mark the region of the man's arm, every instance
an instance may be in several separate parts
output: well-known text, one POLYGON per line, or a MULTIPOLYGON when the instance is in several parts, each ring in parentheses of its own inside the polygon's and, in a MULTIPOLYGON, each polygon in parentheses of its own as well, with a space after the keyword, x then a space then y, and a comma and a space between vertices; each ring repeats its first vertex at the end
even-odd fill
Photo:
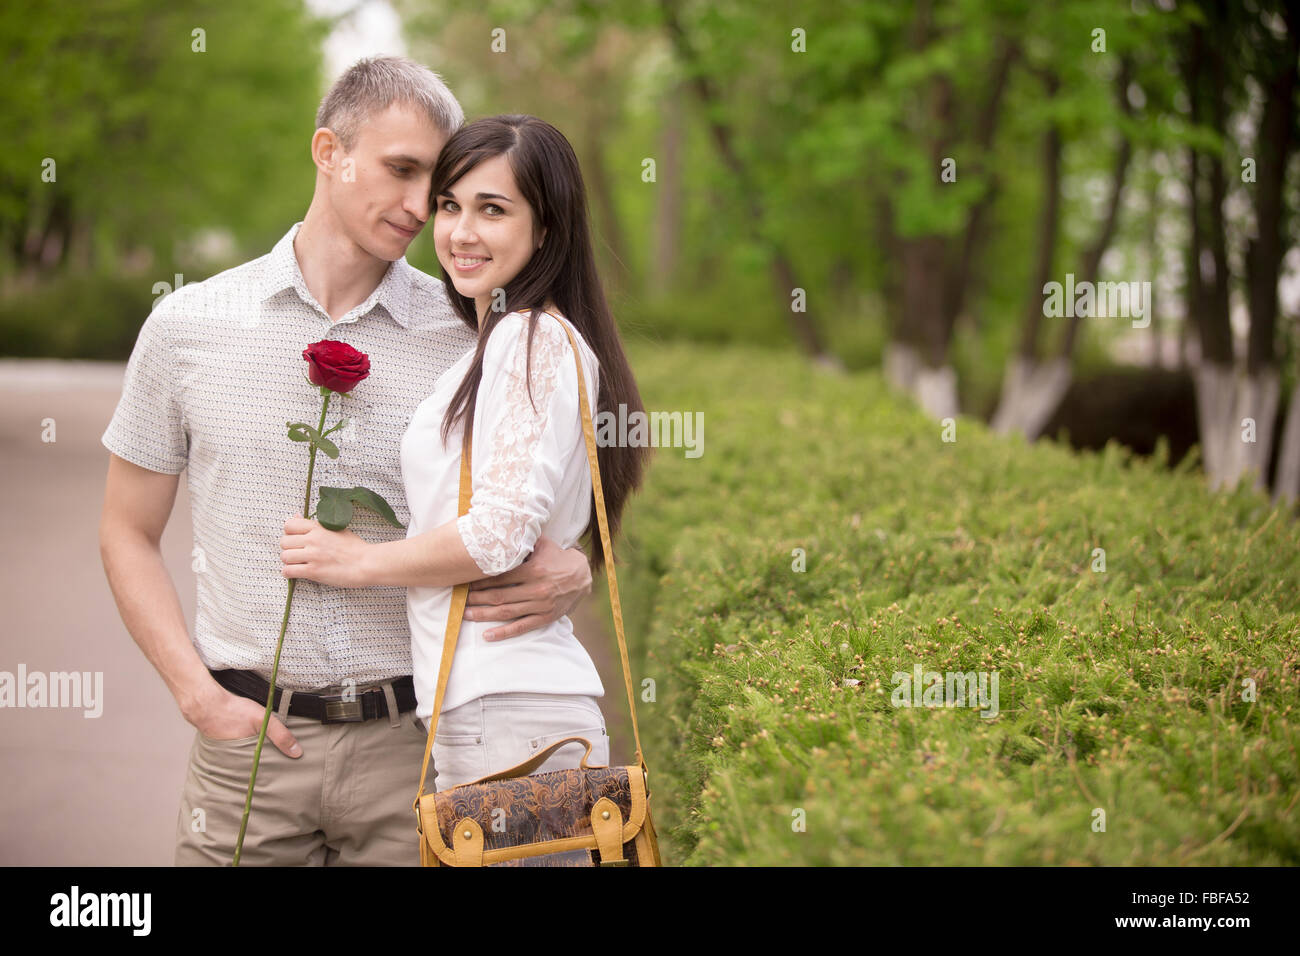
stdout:
MULTIPOLYGON (((489 577, 473 577, 483 573, 464 546, 454 520, 438 528, 418 536, 375 545, 362 544, 361 559, 356 562, 364 586, 450 586, 465 581, 470 581, 465 616, 469 621, 502 621, 510 624, 484 632, 484 640, 499 640, 517 636, 560 619, 591 593, 592 579, 587 555, 580 548, 563 549, 554 541, 542 535, 527 558, 511 570, 489 577)), ((337 573, 348 573, 341 567, 337 573)))
MULTIPOLYGON (((186 720, 207 736, 217 739, 233 739, 259 733, 265 706, 230 693, 216 683, 198 655, 189 636, 178 594, 162 557, 160 541, 175 501, 180 476, 147 470, 111 453, 99 532, 100 551, 108 582, 127 630, 166 683, 186 720)), ((289 730, 273 714, 267 735, 288 756, 300 756, 301 750, 289 730)))
POLYGON ((562 549, 551 539, 541 536, 526 562, 506 573, 472 582, 467 596, 466 619, 473 621, 506 621, 511 623, 484 632, 484 640, 508 639, 550 623, 571 612, 593 589, 588 557, 581 548, 562 549))

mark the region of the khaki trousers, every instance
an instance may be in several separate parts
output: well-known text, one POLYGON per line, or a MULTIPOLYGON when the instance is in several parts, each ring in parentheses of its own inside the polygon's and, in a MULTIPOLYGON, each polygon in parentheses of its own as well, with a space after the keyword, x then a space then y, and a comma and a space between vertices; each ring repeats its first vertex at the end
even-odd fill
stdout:
MULTIPOLYGON (((413 807, 427 735, 414 723, 414 710, 399 715, 353 723, 325 724, 310 718, 277 714, 299 741, 303 754, 289 759, 267 740, 263 745, 254 795, 240 861, 240 866, 302 866, 306 865, 419 866, 419 839, 413 807)), ((257 736, 217 741, 196 732, 178 814, 175 862, 177 866, 230 866, 241 822, 257 736)), ((280 710, 286 711, 291 695, 284 693, 280 710)))

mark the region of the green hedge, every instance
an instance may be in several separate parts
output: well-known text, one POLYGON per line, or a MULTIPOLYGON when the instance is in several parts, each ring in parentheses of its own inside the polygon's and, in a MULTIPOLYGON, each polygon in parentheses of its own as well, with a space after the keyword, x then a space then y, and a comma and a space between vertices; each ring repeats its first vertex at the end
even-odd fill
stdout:
POLYGON ((129 358, 141 328, 158 297, 152 290, 153 281, 173 282, 171 271, 160 270, 159 281, 137 276, 126 277, 99 275, 64 276, 44 284, 35 290, 15 295, 0 302, 0 354, 7 357, 81 359, 125 361, 129 358))
POLYGON ((629 508, 619 576, 639 682, 654 680, 654 701, 639 703, 656 816, 667 862, 675 864, 1293 864, 1300 861, 1300 759, 1293 717, 1300 700, 1300 538, 1294 518, 1248 490, 1213 497, 1204 490, 1193 454, 1173 473, 1160 461, 1135 460, 1113 444, 1099 455, 999 438, 971 419, 958 420, 955 443, 941 441, 940 427, 889 395, 877 375, 829 376, 787 355, 755 349, 636 344, 630 352, 648 408, 704 412, 704 455, 688 460, 680 448, 659 448, 646 487, 629 508), (989 720, 970 708, 892 706, 893 673, 924 671, 998 672, 1000 714, 989 720), (806 572, 792 570, 795 548, 806 550, 806 572), (1095 548, 1105 550, 1105 572, 1093 571, 1095 548))

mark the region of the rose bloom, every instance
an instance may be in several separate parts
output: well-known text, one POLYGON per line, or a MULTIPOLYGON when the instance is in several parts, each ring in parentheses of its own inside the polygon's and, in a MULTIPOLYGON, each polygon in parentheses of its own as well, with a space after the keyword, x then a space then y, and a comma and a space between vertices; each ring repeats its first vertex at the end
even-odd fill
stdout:
POLYGON ((301 355, 309 364, 309 378, 312 383, 344 395, 369 375, 370 366, 368 356, 343 342, 323 340, 308 346, 301 355))

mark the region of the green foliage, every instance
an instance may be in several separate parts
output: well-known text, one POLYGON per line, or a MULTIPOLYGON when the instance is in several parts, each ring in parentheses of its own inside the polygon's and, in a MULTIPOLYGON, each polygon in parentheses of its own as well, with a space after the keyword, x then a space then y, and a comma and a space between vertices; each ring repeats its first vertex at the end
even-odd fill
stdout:
POLYGON ((1097 455, 1003 439, 963 417, 954 443, 942 443, 939 426, 889 397, 876 375, 832 377, 776 352, 662 344, 632 349, 646 407, 704 412, 704 456, 688 460, 681 449, 659 448, 646 486, 630 507, 619 575, 638 677, 656 680, 656 702, 639 704, 657 820, 668 862, 698 864, 1296 864, 1300 857, 1294 814, 1300 776, 1294 716, 1300 693, 1300 539, 1293 518, 1248 489, 1212 497, 1188 461, 1172 474, 1113 445, 1097 455), (967 708, 894 708, 890 702, 894 673, 927 670, 998 672, 1001 712, 990 720, 967 708), (806 572, 791 570, 796 547, 806 550, 806 572), (1106 832, 1092 831, 1095 807, 1106 813, 1106 832), (798 809, 806 813, 806 833, 791 829, 798 809), (1096 547, 1105 549, 1105 573, 1094 571, 1096 547), (1244 700, 1244 680, 1253 681, 1259 699, 1244 700))
MULTIPOLYGON (((1138 144, 1135 168, 1158 150, 1177 151, 1192 132, 1178 108, 1177 36, 1183 17, 1151 6, 1092 0, 1062 6, 1011 0, 967 0, 930 6, 765 0, 759 3, 636 0, 611 6, 570 0, 456 0, 435 12, 413 0, 400 6, 427 59, 442 66, 471 116, 502 111, 531 111, 555 123, 573 139, 586 170, 601 164, 603 188, 587 175, 598 233, 611 209, 623 225, 622 245, 602 262, 607 278, 629 271, 621 314, 665 337, 793 345, 786 295, 773 279, 772 249, 784 250, 813 317, 833 350, 851 367, 878 361, 887 326, 884 302, 898 310, 901 267, 885 237, 961 236, 972 209, 991 185, 994 196, 967 289, 965 328, 956 354, 965 402, 989 405, 1026 310, 1042 195, 1042 136, 1049 122, 1061 123, 1065 138, 1065 184, 1056 272, 1077 268, 1082 248, 1095 237, 1101 206, 1097 189, 1108 177, 1122 130, 1138 144), (994 65, 1007 46, 1017 50, 989 151, 979 145, 979 121, 992 89, 994 65), (1131 59, 1147 109, 1126 124, 1114 88, 1122 57, 1131 59), (682 210, 672 265, 657 261, 665 205, 682 210), (664 133, 684 118, 681 160, 675 166, 665 154, 664 133), (745 174, 737 175, 723 155, 713 121, 720 123, 745 174), (659 160, 657 183, 642 182, 639 165, 646 156, 659 160), (492 53, 488 31, 505 26, 509 50, 492 53), (1042 76, 1051 69, 1061 80, 1057 96, 1048 99, 1042 76), (955 161, 956 181, 940 180, 939 157, 955 161), (1095 28, 1107 30, 1106 52, 1091 50, 1095 28), (704 104, 697 80, 709 89, 713 105, 704 104)), ((1119 236, 1128 248, 1144 242, 1145 226, 1119 236)), ((1051 329, 1043 345, 1055 348, 1059 330, 1051 329)), ((1135 217, 1127 207, 1120 227, 1135 217)))
MULTIPOLYGON (((176 246, 202 229, 227 229, 238 244, 261 243, 267 234, 277 235, 302 212, 311 194, 312 178, 306 152, 321 91, 320 48, 324 27, 297 0, 276 0, 238 5, 202 0, 164 4, 135 0, 99 0, 74 4, 19 0, 0 11, 0 57, 5 61, 5 83, 0 86, 0 110, 6 117, 6 145, 0 156, 0 236, 7 251, 21 247, 34 229, 38 235, 52 224, 65 235, 65 249, 75 244, 80 266, 114 267, 145 252, 158 261, 172 261, 176 246), (42 179, 47 160, 54 161, 54 182, 42 179)), ((13 270, 15 262, 0 256, 0 272, 13 270)))
POLYGON ((0 353, 8 357, 35 357, 118 360, 123 361, 130 355, 141 326, 156 299, 146 279, 92 273, 65 277, 0 301, 0 353))

